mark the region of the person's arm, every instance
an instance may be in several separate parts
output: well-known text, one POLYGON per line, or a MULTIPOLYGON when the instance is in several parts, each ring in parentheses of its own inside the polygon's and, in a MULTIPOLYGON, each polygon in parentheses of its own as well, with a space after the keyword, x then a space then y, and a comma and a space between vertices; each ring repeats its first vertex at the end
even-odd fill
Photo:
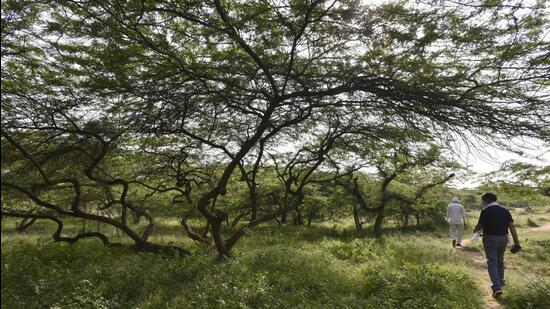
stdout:
POLYGON ((482 211, 479 218, 478 222, 473 231, 473 233, 476 233, 482 230, 483 228, 483 223, 485 220, 485 218, 484 211, 482 211))
POLYGON ((482 230, 483 228, 483 226, 482 225, 478 223, 475 227, 473 231, 473 233, 476 233, 482 230))
POLYGON ((514 226, 513 222, 510 222, 509 225, 509 229, 512 235, 514 242, 514 244, 519 246, 520 245, 519 240, 515 226, 514 226))
POLYGON ((465 213, 465 209, 463 205, 461 208, 462 213, 462 217, 465 228, 467 226, 467 222, 465 213))

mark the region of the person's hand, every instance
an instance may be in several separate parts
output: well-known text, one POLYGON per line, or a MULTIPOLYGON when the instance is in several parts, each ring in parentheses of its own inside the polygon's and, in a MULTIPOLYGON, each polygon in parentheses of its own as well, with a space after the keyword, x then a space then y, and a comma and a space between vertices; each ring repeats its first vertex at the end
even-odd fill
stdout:
POLYGON ((514 244, 510 250, 510 252, 514 254, 518 252, 522 249, 520 245, 518 244, 514 244))

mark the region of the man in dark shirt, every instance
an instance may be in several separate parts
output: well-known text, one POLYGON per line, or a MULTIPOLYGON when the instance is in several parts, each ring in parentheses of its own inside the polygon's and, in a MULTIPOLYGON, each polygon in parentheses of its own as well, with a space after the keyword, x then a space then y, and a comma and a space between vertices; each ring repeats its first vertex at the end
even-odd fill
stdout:
POLYGON ((492 282, 493 297, 500 297, 502 294, 501 288, 505 285, 504 276, 504 255, 508 242, 508 229, 511 233, 514 241, 513 253, 520 249, 517 232, 513 224, 513 219, 510 213, 507 209, 496 203, 497 199, 496 195, 492 193, 486 193, 481 197, 482 203, 485 207, 481 212, 478 223, 474 229, 474 233, 483 230, 483 244, 487 262, 489 275, 492 282))

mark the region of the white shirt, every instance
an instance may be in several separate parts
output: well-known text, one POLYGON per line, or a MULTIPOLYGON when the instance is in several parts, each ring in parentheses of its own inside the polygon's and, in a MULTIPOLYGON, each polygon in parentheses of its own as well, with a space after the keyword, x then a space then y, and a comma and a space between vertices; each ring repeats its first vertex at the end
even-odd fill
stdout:
POLYGON ((452 203, 448 205, 447 210, 447 221, 451 224, 463 224, 466 222, 464 206, 458 203, 452 203))
POLYGON ((491 206, 496 206, 494 205, 498 206, 502 206, 496 202, 492 202, 484 206, 482 210, 483 210, 488 207, 491 206))

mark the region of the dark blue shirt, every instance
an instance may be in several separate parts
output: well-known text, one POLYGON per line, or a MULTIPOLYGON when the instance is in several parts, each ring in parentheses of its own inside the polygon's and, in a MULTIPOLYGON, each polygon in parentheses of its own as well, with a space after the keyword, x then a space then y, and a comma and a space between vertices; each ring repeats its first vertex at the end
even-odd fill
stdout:
POLYGON ((483 235, 504 235, 508 234, 509 223, 514 221, 511 214, 508 210, 500 205, 495 203, 492 203, 482 210, 479 219, 478 224, 483 227, 483 235))

